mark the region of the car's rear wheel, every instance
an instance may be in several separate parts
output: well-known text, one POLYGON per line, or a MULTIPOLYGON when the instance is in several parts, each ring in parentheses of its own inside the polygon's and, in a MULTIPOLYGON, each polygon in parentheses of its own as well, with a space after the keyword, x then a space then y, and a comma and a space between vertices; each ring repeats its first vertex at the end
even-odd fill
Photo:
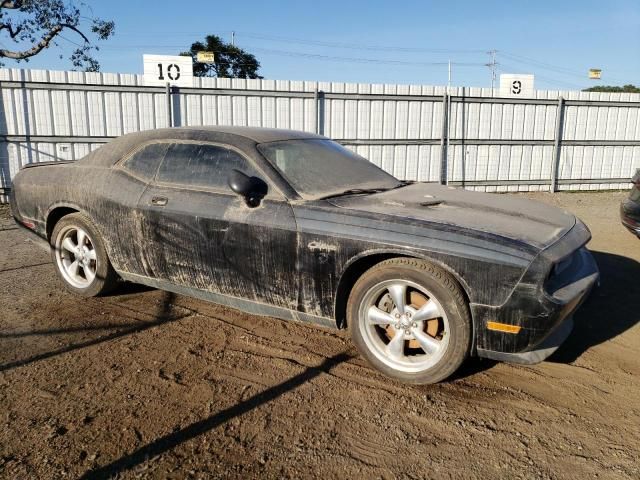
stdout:
POLYGON ((421 384, 437 382, 446 378, 456 371, 469 354, 471 334, 471 321, 467 303, 460 287, 453 277, 445 271, 425 261, 408 258, 397 258, 382 262, 369 270, 357 281, 351 292, 347 307, 347 320, 352 339, 363 356, 376 368, 386 374, 401 381, 421 384))
POLYGON ((70 291, 83 296, 95 296, 106 293, 117 284, 117 275, 110 263, 102 239, 92 221, 86 215, 75 213, 66 216, 59 220, 52 231, 51 239, 52 255, 57 274, 70 291))

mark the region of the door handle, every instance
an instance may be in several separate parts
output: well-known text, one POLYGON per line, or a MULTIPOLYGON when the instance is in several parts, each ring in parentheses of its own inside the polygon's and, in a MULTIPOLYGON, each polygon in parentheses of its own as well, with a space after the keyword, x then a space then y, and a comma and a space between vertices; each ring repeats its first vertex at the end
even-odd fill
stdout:
POLYGON ((164 206, 168 203, 168 199, 167 197, 159 196, 153 196, 151 199, 151 204, 155 206, 164 206))

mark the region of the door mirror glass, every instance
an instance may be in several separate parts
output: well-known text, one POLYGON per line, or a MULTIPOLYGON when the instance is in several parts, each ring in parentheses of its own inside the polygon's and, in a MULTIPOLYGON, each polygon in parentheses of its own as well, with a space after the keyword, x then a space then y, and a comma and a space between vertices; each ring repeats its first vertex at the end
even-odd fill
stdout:
POLYGON ((257 207, 268 192, 268 185, 261 179, 254 176, 249 176, 242 172, 234 168, 229 175, 228 180, 228 184, 232 191, 244 198, 248 207, 257 207))

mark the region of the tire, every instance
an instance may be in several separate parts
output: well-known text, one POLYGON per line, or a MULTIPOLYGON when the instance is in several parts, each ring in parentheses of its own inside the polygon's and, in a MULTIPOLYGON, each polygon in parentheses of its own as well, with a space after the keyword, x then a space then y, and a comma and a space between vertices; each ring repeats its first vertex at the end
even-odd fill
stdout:
POLYGON ((410 258, 394 258, 380 263, 365 272, 357 281, 351 291, 347 305, 347 323, 352 340, 359 351, 373 367, 392 378, 408 383, 421 384, 435 383, 445 379, 455 372, 470 353, 472 325, 468 305, 461 288, 454 278, 442 269, 422 260, 410 258))
POLYGON ((103 240, 94 224, 87 216, 80 213, 74 213, 63 217, 57 222, 53 230, 50 240, 52 259, 58 276, 68 290, 81 296, 90 297, 105 294, 116 286, 118 277, 111 264, 107 255, 103 240))

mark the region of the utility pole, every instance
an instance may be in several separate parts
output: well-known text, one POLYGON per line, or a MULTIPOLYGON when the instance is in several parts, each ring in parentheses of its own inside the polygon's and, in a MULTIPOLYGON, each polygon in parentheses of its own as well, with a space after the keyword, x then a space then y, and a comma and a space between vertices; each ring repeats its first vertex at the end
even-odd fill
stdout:
POLYGON ((497 67, 498 63, 496 61, 496 56, 497 50, 494 49, 487 52, 491 57, 491 62, 485 65, 490 68, 491 72, 491 84, 492 92, 495 87, 497 67))
POLYGON ((234 46, 235 46, 235 31, 232 31, 231 34, 231 45, 234 46))

